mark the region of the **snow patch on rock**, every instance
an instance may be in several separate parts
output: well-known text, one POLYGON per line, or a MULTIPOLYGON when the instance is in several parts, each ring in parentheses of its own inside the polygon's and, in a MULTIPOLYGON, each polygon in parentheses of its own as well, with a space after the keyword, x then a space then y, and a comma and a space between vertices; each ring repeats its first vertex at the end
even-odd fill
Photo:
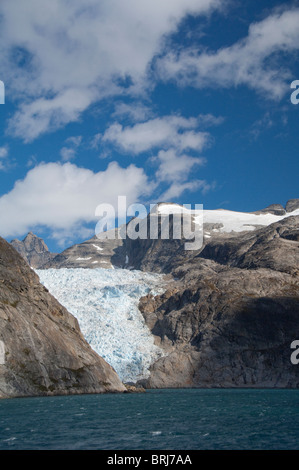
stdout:
POLYGON ((175 213, 190 214, 194 215, 194 222, 201 224, 202 222, 205 224, 221 224, 220 229, 213 229, 213 232, 226 232, 228 233, 233 232, 252 231, 261 226, 266 226, 279 221, 287 217, 299 215, 299 209, 297 209, 292 212, 287 213, 283 215, 275 215, 271 213, 262 213, 258 214, 232 211, 223 209, 213 210, 202 210, 202 219, 198 211, 194 210, 190 211, 186 208, 182 206, 173 204, 165 204, 163 203, 158 206, 158 213, 162 215, 167 215, 171 213, 175 213))

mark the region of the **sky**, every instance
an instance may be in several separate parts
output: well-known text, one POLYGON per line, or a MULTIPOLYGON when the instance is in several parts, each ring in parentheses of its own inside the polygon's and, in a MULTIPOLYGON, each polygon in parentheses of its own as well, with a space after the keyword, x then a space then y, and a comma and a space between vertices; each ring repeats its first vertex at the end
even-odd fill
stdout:
POLYGON ((203 204, 204 209, 223 209, 246 212, 256 211, 274 203, 285 205, 288 200, 298 197, 298 126, 299 108, 296 104, 296 82, 299 78, 299 2, 270 0, 125 0, 0 0, 0 79, 5 85, 5 103, 0 106, 0 235, 9 241, 14 238, 24 239, 29 230, 44 238, 51 251, 59 252, 71 245, 93 237, 97 221, 96 208, 101 204, 111 204, 117 209, 118 196, 126 196, 127 205, 141 203, 147 207, 158 202, 173 202, 181 204, 203 204))

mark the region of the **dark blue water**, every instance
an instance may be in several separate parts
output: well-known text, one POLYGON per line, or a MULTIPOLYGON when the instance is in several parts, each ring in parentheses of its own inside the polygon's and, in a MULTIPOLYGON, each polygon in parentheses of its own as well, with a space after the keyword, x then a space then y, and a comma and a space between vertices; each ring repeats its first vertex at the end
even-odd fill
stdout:
POLYGON ((142 450, 259 449, 299 449, 299 390, 225 390, 221 389, 203 390, 153 390, 138 394, 114 394, 14 399, 0 400, 0 449, 42 450, 46 449, 85 450, 142 450))

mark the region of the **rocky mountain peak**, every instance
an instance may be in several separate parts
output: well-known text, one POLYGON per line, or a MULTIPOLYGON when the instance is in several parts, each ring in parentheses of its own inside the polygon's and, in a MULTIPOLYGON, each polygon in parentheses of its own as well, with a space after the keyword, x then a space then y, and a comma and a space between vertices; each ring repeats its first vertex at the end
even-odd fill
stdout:
POLYGON ((286 211, 284 207, 280 204, 272 204, 259 211, 255 212, 255 214, 270 213, 268 214, 278 215, 282 215, 286 214, 286 211))
POLYGON ((299 209, 299 198, 295 198, 297 199, 291 199, 287 202, 286 207, 286 212, 292 212, 298 209, 299 209))
MULTIPOLYGON (((144 260, 152 253, 151 257, 156 267, 169 260, 168 250, 177 258, 182 255, 182 263, 186 256, 183 247, 184 242, 180 240, 162 240, 162 244, 159 240, 133 240, 123 237, 119 237, 117 232, 120 228, 115 231, 114 237, 101 238, 94 236, 90 239, 74 245, 57 254, 50 253, 44 241, 33 233, 29 232, 22 242, 14 239, 11 243, 14 247, 32 267, 37 269, 62 268, 111 268, 115 267, 140 269, 144 260), (175 253, 172 252, 175 245, 175 253), (158 255, 156 249, 160 250, 158 255)), ((293 199, 288 201, 285 208, 280 204, 272 204, 262 210, 250 213, 244 213, 221 209, 213 210, 203 210, 204 245, 212 243, 214 239, 224 238, 228 236, 240 238, 243 232, 253 231, 297 214, 299 207, 299 199, 293 199)), ((159 223, 161 223, 161 216, 188 210, 181 205, 176 203, 158 202, 152 209, 150 215, 159 216, 159 223)), ((196 224, 196 210, 192 209, 193 220, 196 224)), ((149 216, 141 223, 149 225, 149 216)), ((174 222, 170 220, 170 224, 174 222)))
POLYGON ((39 268, 43 266, 47 262, 53 258, 56 254, 50 252, 46 244, 43 239, 39 237, 30 231, 22 241, 15 239, 11 241, 11 244, 18 252, 28 263, 28 264, 34 268, 39 268))
POLYGON ((37 253, 42 253, 49 252, 49 250, 43 239, 31 232, 29 232, 23 241, 25 249, 28 251, 34 251, 37 253))

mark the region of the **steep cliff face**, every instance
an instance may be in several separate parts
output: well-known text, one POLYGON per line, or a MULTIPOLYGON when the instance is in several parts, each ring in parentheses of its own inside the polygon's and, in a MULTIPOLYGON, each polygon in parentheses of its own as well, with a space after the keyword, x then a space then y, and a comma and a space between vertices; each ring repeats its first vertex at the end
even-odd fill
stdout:
POLYGON ((152 366, 150 379, 144 384, 148 387, 285 387, 299 388, 299 367, 291 363, 291 343, 299 337, 299 216, 288 218, 264 228, 242 234, 238 237, 228 235, 216 237, 198 253, 183 264, 177 264, 172 273, 177 280, 163 295, 154 297, 148 296, 141 299, 140 309, 157 342, 168 354, 152 366))
POLYGON ((39 268, 56 256, 56 253, 50 253, 48 247, 42 239, 31 232, 29 232, 25 238, 21 241, 17 239, 12 240, 11 244, 18 252, 28 263, 28 264, 34 268, 39 268))
POLYGON ((123 392, 125 388, 112 367, 93 351, 83 337, 76 319, 63 307, 56 300, 40 283, 38 277, 19 254, 7 242, 0 238, 0 397, 11 397, 65 394, 116 392, 123 392))

